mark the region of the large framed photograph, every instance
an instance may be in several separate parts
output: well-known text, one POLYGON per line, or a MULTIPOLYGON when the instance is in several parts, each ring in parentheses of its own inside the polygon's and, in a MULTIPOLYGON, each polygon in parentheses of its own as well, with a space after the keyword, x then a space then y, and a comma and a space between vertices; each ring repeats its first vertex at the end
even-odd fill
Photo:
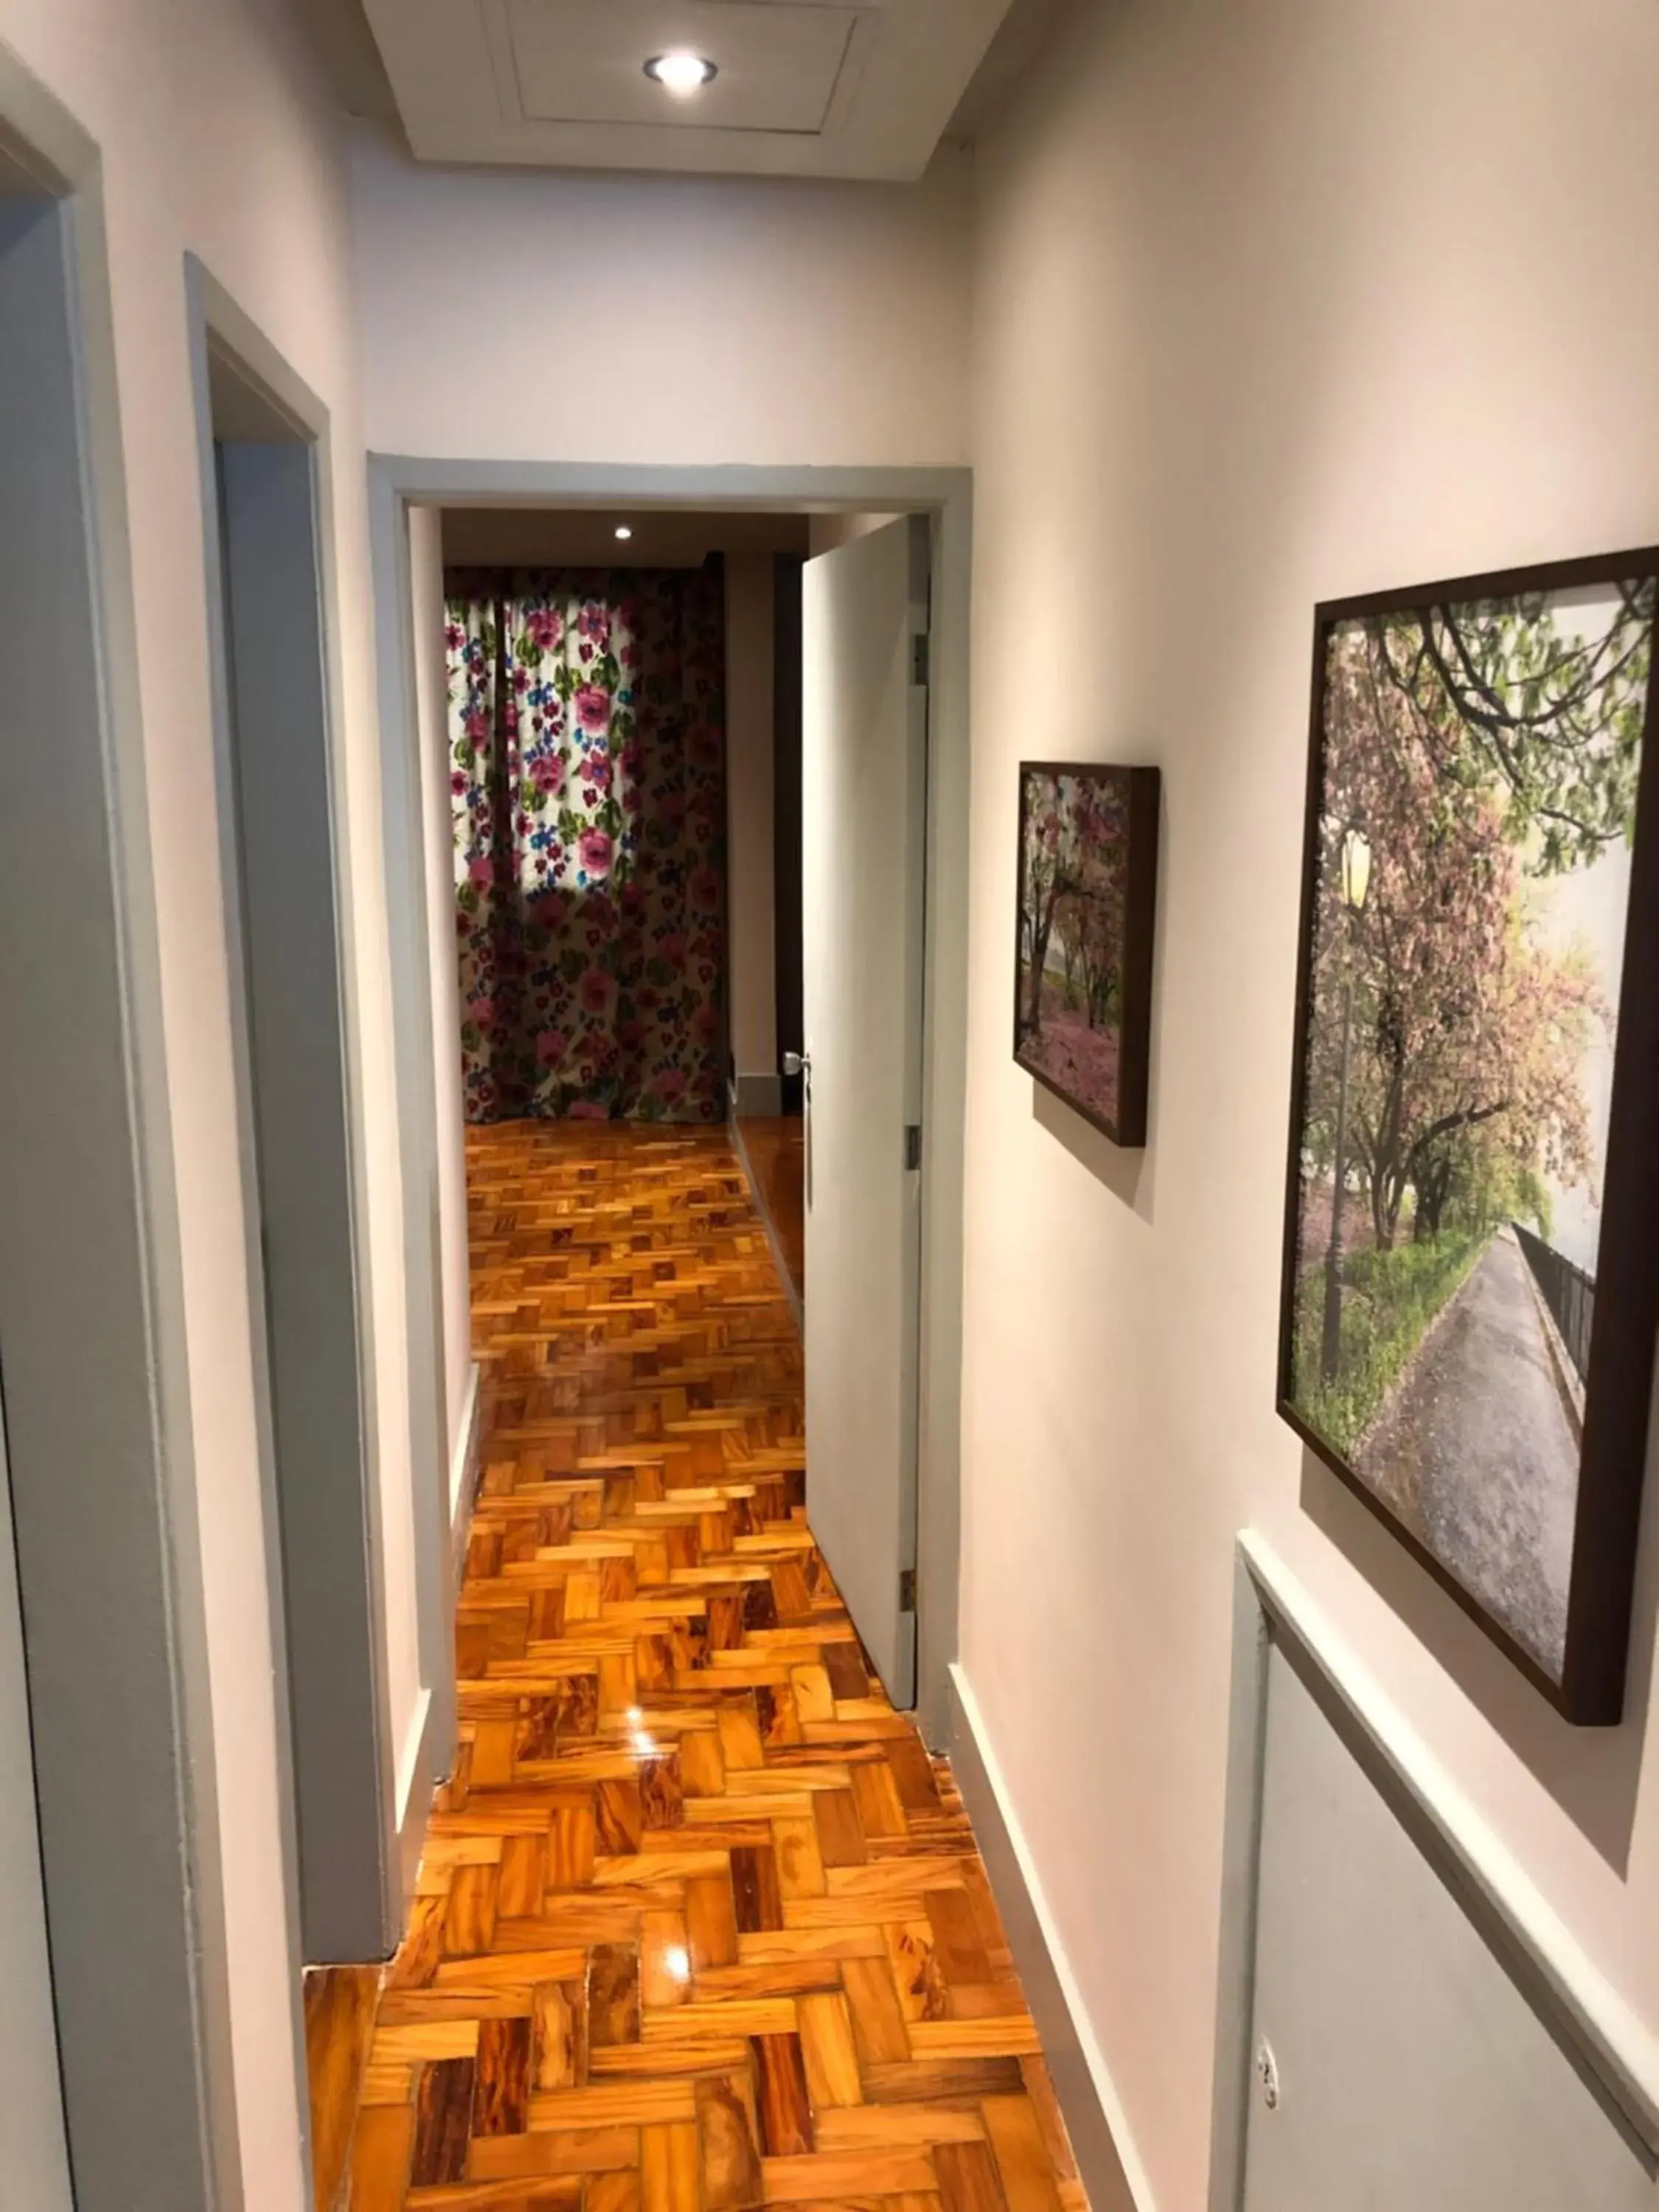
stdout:
POLYGON ((1121 1146, 1146 1143, 1160 777, 1157 768, 1026 762, 1020 768, 1014 1053, 1018 1063, 1121 1146))
POLYGON ((1659 549, 1329 603, 1317 611, 1279 1348, 1279 1412, 1573 1722, 1611 1725, 1621 1714, 1659 1293, 1659 875, 1653 644, 1659 549))

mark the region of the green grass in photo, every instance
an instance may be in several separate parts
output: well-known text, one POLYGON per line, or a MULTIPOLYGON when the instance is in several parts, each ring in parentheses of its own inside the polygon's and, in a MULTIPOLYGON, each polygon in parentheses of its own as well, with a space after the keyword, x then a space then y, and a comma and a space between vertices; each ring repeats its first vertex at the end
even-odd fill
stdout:
POLYGON ((1294 1404, 1303 1418, 1346 1457, 1352 1458, 1358 1441, 1438 1315, 1469 1275, 1492 1232, 1450 1233, 1425 1243, 1403 1242, 1391 1249, 1353 1253, 1345 1262, 1339 1370, 1328 1385, 1320 1377, 1324 1267, 1322 1261, 1304 1269, 1298 1288, 1294 1364, 1294 1404))

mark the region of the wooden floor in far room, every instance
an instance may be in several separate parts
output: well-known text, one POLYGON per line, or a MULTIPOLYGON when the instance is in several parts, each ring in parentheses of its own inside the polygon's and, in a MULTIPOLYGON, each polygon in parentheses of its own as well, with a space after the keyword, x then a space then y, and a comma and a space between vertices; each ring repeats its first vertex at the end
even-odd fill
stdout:
POLYGON ((384 1978, 350 2154, 350 2212, 729 2212, 769 2204, 818 2212, 1086 2212, 1036 2036, 955 1784, 875 1681, 805 1520, 800 1346, 734 1155, 723 1133, 509 1126, 470 1135, 476 1339, 485 1376, 484 1471, 459 1614, 462 1746, 456 1778, 437 1797, 407 1940, 384 1978))

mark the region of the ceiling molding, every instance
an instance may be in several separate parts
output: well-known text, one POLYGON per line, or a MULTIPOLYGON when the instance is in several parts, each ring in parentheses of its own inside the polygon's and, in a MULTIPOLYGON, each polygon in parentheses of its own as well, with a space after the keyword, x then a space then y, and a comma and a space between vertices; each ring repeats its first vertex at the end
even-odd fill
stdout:
MULTIPOLYGON (((1079 0, 1012 0, 943 133, 944 143, 959 149, 973 146, 996 121, 1063 16, 1073 11, 1079 0)), ((397 100, 362 0, 295 0, 297 15, 342 107, 349 115, 398 124, 403 137, 397 100)))
MULTIPOLYGON (((416 158, 434 161, 730 175, 752 174, 910 181, 923 174, 1009 10, 1011 0, 361 0, 410 145, 416 158), (646 60, 681 46, 708 57, 719 71, 706 90, 680 100, 644 76, 646 60)), ((358 0, 301 0, 307 14, 326 15, 342 57, 334 73, 349 80, 359 104, 373 96, 366 60, 337 19, 357 12, 358 0)))
POLYGON ((1060 23, 1078 5, 1078 0, 1013 0, 943 135, 945 143, 958 148, 972 147, 995 124, 1060 23))
POLYGON ((398 119, 398 107, 379 48, 360 0, 295 0, 295 15, 342 107, 349 115, 386 121, 398 119))

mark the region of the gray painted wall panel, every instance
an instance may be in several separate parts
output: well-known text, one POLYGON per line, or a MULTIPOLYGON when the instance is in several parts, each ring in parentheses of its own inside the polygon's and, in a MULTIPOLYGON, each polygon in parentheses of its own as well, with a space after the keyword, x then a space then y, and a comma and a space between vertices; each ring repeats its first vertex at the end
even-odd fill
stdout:
POLYGON ((1540 2013, 1373 1783, 1285 1652, 1275 1644, 1269 1652, 1257 1907, 1253 2050, 1266 2038, 1277 2061, 1281 2102, 1271 2112, 1256 2089, 1247 2109, 1244 2204, 1249 2212, 1651 2212, 1659 2193, 1632 2133, 1540 2013))

